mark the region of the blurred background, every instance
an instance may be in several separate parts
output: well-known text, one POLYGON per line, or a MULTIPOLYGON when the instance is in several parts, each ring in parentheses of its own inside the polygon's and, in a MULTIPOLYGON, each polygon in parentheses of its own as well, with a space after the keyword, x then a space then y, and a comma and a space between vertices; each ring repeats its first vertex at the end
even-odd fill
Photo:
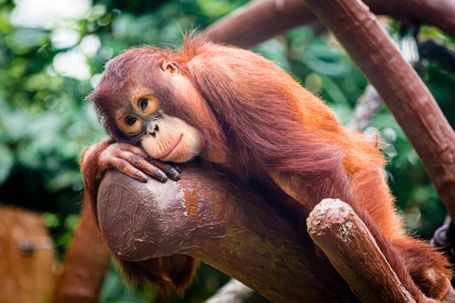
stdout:
MULTIPOLYGON (((202 29, 249 1, 241 0, 172 0, 168 1, 68 0, 0 0, 0 204, 36 211, 41 216, 50 232, 60 261, 71 240, 78 221, 82 197, 82 181, 79 171, 78 161, 83 148, 106 137, 89 102, 84 100, 96 84, 107 60, 129 47, 146 44, 170 47, 181 45, 182 33, 202 29)), ((286 70, 303 85, 324 99, 338 115, 343 124, 349 121, 354 106, 367 85, 366 79, 332 37, 328 34, 314 33, 312 27, 298 28, 264 43, 254 49, 286 70)), ((388 161, 386 169, 389 182, 397 199, 397 206, 404 216, 406 225, 412 233, 426 239, 431 238, 434 231, 444 220, 445 210, 426 174, 417 155, 390 113, 382 105, 380 113, 374 119, 368 131, 377 131, 384 142, 383 149, 388 161)), ((421 62, 420 73, 453 127, 455 123, 455 71, 439 65, 438 61, 425 60, 421 62)), ((113 265, 103 285, 101 302, 155 302, 156 294, 146 287, 135 289, 125 282, 113 265)), ((201 302, 212 294, 230 278, 207 266, 203 266, 196 281, 184 297, 171 296, 165 302, 201 302)), ((418 37, 422 40, 429 39, 451 48, 455 47, 455 41, 432 27, 423 27, 418 37)), ((393 37, 398 37, 399 24, 386 21, 386 28, 393 37)), ((264 300, 256 296, 247 302, 258 302, 264 300)))

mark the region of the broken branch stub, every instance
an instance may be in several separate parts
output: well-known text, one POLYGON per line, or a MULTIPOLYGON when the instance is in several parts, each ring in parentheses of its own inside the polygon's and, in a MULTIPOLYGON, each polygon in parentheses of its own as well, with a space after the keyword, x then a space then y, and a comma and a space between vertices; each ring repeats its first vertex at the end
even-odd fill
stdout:
POLYGON ((323 199, 311 212, 307 220, 307 226, 310 237, 323 251, 333 265, 348 283, 353 291, 362 302, 408 302, 416 302, 402 284, 381 251, 369 230, 348 204, 336 199, 323 199))

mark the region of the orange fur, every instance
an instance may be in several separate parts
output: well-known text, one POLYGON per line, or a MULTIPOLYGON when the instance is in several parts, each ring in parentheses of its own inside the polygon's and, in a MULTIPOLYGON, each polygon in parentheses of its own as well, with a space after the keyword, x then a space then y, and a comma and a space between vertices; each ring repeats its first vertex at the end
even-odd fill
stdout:
MULTIPOLYGON (((440 298, 446 294, 450 273, 447 260, 427 244, 406 235, 400 219, 394 209, 392 196, 382 174, 384 161, 376 146, 360 135, 345 130, 325 104, 315 96, 303 88, 287 74, 271 62, 258 55, 246 50, 214 44, 200 39, 186 41, 183 51, 152 48, 130 49, 109 63, 99 86, 92 97, 108 131, 117 139, 122 138, 112 118, 114 110, 124 106, 123 94, 135 87, 139 81, 147 83, 167 112, 180 118, 202 131, 211 152, 202 156, 209 160, 213 158, 222 159, 220 167, 244 181, 253 179, 267 185, 273 198, 273 192, 285 193, 307 212, 323 198, 338 198, 350 204, 369 228, 389 262, 405 286, 418 299, 422 298, 416 283, 429 297, 440 298), (164 59, 174 63, 188 80, 182 89, 175 88, 158 76, 157 68, 164 59)), ((279 203, 278 194, 274 202, 279 203)))

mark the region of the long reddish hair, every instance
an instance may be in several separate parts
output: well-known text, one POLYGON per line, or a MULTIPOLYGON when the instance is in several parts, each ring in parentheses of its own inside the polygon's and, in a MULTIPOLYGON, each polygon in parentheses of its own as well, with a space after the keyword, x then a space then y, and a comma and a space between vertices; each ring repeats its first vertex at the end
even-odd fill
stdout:
MULTIPOLYGON (((186 39, 182 50, 170 50, 146 47, 128 50, 108 63, 103 77, 99 86, 91 97, 109 133, 116 139, 122 139, 113 117, 116 110, 125 105, 126 96, 122 96, 127 87, 135 88, 137 77, 146 77, 166 112, 181 118, 201 130, 210 147, 216 148, 226 161, 222 165, 241 179, 254 178, 265 183, 270 180, 270 173, 276 173, 291 176, 297 176, 298 182, 289 181, 284 185, 297 192, 305 192, 305 199, 297 199, 306 209, 310 209, 323 198, 332 197, 338 198, 350 204, 373 234, 379 246, 407 289, 418 298, 419 292, 404 265, 403 258, 411 255, 413 246, 420 245, 419 253, 412 255, 412 260, 419 259, 418 265, 407 266, 417 281, 426 268, 437 267, 439 272, 448 277, 447 261, 427 245, 405 235, 400 221, 393 210, 393 199, 380 171, 384 162, 376 146, 359 135, 345 131, 327 106, 319 99, 303 88, 285 72, 267 59, 246 50, 214 44, 201 38, 186 39), (185 96, 186 92, 176 89, 157 76, 162 60, 172 61, 193 85, 201 101, 195 108, 185 96)), ((175 281, 185 281, 178 287, 183 288, 190 279, 178 273, 175 281)), ((186 260, 185 264, 193 270, 194 266, 186 260)), ((195 271, 187 269, 189 276, 195 271)), ((171 268, 167 272, 179 271, 171 268)), ((298 219, 304 222, 304 217, 298 219)))

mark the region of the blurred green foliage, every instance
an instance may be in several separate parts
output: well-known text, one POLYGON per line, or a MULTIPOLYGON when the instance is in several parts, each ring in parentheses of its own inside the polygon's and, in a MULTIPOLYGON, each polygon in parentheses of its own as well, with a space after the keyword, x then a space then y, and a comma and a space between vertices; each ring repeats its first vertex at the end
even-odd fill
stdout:
MULTIPOLYGON (((133 1, 101 0, 95 1, 84 18, 66 21, 54 28, 14 26, 10 20, 16 5, 10 0, 0 0, 0 202, 29 208, 43 212, 43 219, 52 232, 61 256, 68 244, 77 225, 82 185, 78 164, 80 154, 84 147, 103 138, 104 134, 89 102, 84 101, 103 69, 105 62, 123 50, 134 45, 149 44, 164 46, 180 46, 182 34, 194 29, 201 30, 246 2, 246 0, 207 0, 133 1), (68 60, 67 54, 80 54, 88 67, 87 77, 76 78, 57 69, 57 62, 68 60), (61 31, 69 31, 75 39, 62 43, 58 38, 61 31)), ((310 27, 297 29, 260 45, 255 50, 290 72, 294 78, 327 101, 343 122, 348 122, 357 98, 363 93, 367 80, 330 35, 315 34, 310 27)), ((377 130, 384 141, 384 151, 389 161, 387 172, 391 186, 408 227, 417 234, 428 238, 444 219, 444 209, 414 150, 387 109, 383 108, 372 123, 372 131, 377 130)), ((455 71, 446 71, 435 62, 427 62, 423 77, 452 125, 455 125, 455 71)), ((151 302, 155 296, 153 290, 143 289, 139 292, 124 283, 113 266, 107 277, 102 294, 102 302, 151 302)), ((184 298, 171 297, 168 302, 200 302, 219 288, 229 278, 207 266, 203 266, 196 282, 184 298)), ((433 39, 450 47, 454 47, 454 41, 434 28, 425 27, 420 36, 426 39, 433 39)), ((389 29, 394 36, 398 25, 394 24, 389 29)), ((261 300, 255 296, 250 302, 261 300)))

